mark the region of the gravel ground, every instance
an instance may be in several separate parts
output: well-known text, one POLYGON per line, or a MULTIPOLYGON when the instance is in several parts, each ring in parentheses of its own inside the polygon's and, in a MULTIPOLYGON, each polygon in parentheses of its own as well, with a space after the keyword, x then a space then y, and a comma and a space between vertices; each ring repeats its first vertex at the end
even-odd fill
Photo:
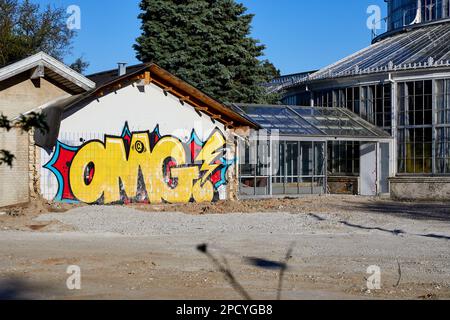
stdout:
POLYGON ((162 213, 144 213, 140 211, 123 207, 93 207, 89 209, 83 208, 76 209, 64 214, 46 214, 39 217, 36 221, 43 222, 58 221, 75 227, 78 231, 90 233, 116 233, 131 236, 153 236, 187 234, 201 235, 205 234, 210 235, 228 233, 263 234, 300 234, 313 230, 313 224, 317 224, 317 220, 311 216, 282 213, 237 214, 223 215, 188 215, 181 213, 166 212, 162 213))
POLYGON ((79 231, 89 233, 114 233, 131 236, 151 236, 189 234, 212 234, 231 233, 295 235, 324 233, 333 234, 339 233, 346 234, 378 234, 389 233, 400 236, 431 237, 440 238, 444 240, 450 240, 450 231, 449 224, 440 221, 413 220, 381 214, 368 216, 365 212, 354 211, 345 213, 285 213, 281 212, 241 214, 240 213, 226 214, 193 215, 171 212, 146 213, 130 208, 117 206, 95 206, 89 207, 77 208, 65 213, 54 213, 41 215, 34 221, 41 222, 57 221, 73 227, 79 231))
POLYGON ((289 207, 281 205, 280 212, 215 214, 191 214, 171 212, 148 212, 150 208, 133 208, 118 206, 97 206, 76 208, 67 212, 43 214, 34 219, 34 224, 44 226, 39 232, 6 231, 0 232, 0 295, 3 288, 14 287, 16 296, 29 295, 34 298, 129 299, 235 299, 239 298, 208 258, 196 250, 197 245, 207 243, 213 255, 228 263, 238 279, 253 298, 268 299, 276 297, 278 271, 249 265, 249 257, 280 261, 290 246, 294 247, 284 282, 283 298, 290 299, 370 299, 377 298, 450 299, 450 212, 447 204, 400 204, 384 200, 343 197, 322 198, 290 201, 289 207), (83 273, 83 289, 75 292, 65 289, 66 268, 72 264, 80 265, 83 273), (372 265, 378 265, 382 271, 382 290, 366 290, 367 267, 372 265))

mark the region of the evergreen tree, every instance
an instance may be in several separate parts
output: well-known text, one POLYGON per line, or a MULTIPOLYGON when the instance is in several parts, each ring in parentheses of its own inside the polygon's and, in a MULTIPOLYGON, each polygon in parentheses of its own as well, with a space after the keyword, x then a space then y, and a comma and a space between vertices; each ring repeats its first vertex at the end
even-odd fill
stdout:
POLYGON ((233 0, 142 0, 140 6, 142 12, 139 17, 142 21, 142 33, 134 47, 137 52, 137 58, 144 62, 154 62, 213 97, 224 102, 249 102, 260 103, 273 102, 277 100, 276 96, 267 94, 261 84, 266 82, 279 75, 279 71, 267 60, 260 61, 266 47, 250 36, 253 15, 246 13, 247 9, 233 0))

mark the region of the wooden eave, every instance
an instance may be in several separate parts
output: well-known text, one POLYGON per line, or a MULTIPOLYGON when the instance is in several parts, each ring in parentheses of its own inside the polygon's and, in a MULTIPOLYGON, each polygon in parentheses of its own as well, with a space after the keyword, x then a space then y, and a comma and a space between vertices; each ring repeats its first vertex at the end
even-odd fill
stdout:
POLYGON ((197 112, 205 114, 209 116, 214 120, 224 124, 227 128, 246 127, 257 128, 258 125, 250 121, 209 96, 168 72, 155 64, 145 64, 143 68, 133 73, 122 76, 96 89, 93 93, 96 98, 103 96, 110 92, 116 91, 125 86, 130 84, 142 82, 146 85, 152 83, 160 88, 165 92, 170 93, 180 99, 180 104, 187 103, 196 109, 197 112))

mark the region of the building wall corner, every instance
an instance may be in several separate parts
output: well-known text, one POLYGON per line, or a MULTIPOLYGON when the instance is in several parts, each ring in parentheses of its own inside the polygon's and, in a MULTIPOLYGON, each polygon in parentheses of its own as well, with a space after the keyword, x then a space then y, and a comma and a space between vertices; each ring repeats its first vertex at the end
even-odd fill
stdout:
POLYGON ((41 161, 40 152, 40 148, 35 144, 34 135, 35 130, 33 128, 28 134, 28 148, 29 158, 28 156, 29 182, 28 186, 29 188, 29 195, 31 201, 40 199, 42 196, 40 190, 40 171, 41 161))

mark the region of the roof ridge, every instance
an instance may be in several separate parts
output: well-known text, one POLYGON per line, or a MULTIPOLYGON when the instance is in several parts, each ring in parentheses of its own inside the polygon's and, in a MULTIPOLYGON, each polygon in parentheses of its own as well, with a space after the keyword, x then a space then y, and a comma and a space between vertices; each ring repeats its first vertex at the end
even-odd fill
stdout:
MULTIPOLYGON (((86 77, 90 77, 100 75, 109 73, 113 72, 117 72, 117 68, 113 69, 112 69, 101 71, 87 75, 86 77)), ((151 65, 153 63, 141 63, 139 64, 138 64, 127 66, 127 68, 133 68, 142 67, 147 65, 151 65)))
POLYGON ((68 80, 77 86, 87 91, 94 89, 96 85, 95 83, 83 75, 70 68, 62 62, 42 51, 39 52, 16 62, 8 65, 0 69, 0 81, 8 79, 16 75, 41 65, 45 65, 44 66, 68 80))

